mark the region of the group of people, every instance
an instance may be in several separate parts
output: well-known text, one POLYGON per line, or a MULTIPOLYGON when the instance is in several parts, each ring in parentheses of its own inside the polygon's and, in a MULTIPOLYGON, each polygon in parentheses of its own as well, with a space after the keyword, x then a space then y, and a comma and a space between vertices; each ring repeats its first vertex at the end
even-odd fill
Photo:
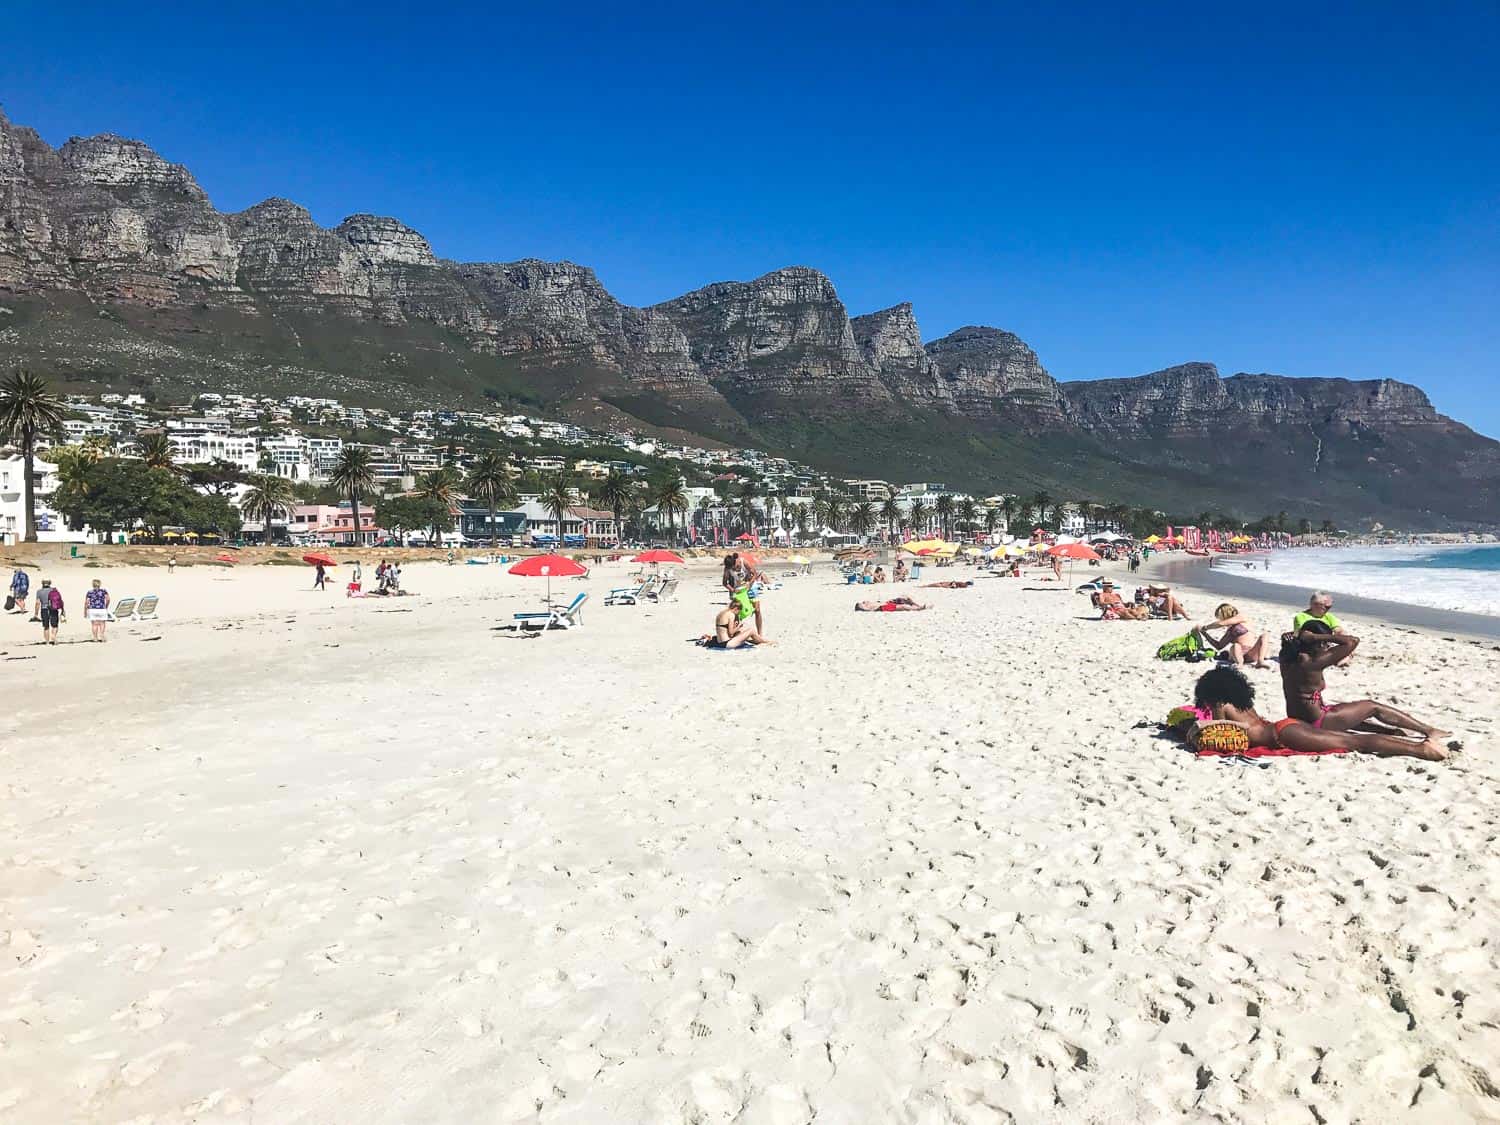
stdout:
POLYGON ((1101 620, 1145 620, 1156 618, 1189 620, 1188 612, 1169 587, 1151 585, 1137 590, 1134 601, 1126 602, 1116 589, 1112 581, 1106 578, 1099 582, 1098 587, 1091 595, 1091 603, 1101 610, 1101 620))
MULTIPOLYGON (((67 620, 66 607, 61 590, 48 578, 42 578, 35 596, 33 611, 30 622, 41 624, 44 644, 57 645, 61 624, 67 620)), ((84 596, 85 616, 90 626, 92 642, 106 642, 107 625, 112 619, 109 609, 112 599, 100 580, 95 578, 84 596)), ((9 612, 24 615, 32 602, 29 573, 18 566, 13 573, 6 605, 9 612)))
POLYGON ((697 643, 703 647, 735 649, 748 645, 765 645, 773 643, 765 634, 761 596, 769 583, 752 558, 732 551, 724 557, 721 584, 728 595, 728 604, 715 615, 713 632, 699 637, 697 643))
MULTIPOLYGON (((1233 723, 1244 728, 1250 745, 1308 753, 1355 751, 1388 756, 1410 756, 1432 761, 1446 760, 1450 752, 1439 740, 1449 733, 1391 706, 1368 699, 1330 705, 1324 698, 1326 670, 1349 665, 1360 643, 1331 612, 1334 599, 1323 591, 1313 594, 1307 610, 1294 616, 1292 629, 1283 634, 1277 656, 1287 718, 1267 720, 1254 709, 1256 691, 1239 667, 1224 663, 1203 674, 1196 683, 1194 703, 1204 721, 1233 723)), ((1220 642, 1240 647, 1241 664, 1267 645, 1264 633, 1247 647, 1248 629, 1225 643, 1224 637, 1242 620, 1236 612, 1218 621, 1223 630, 1220 642)), ((1200 721, 1189 733, 1190 742, 1203 725, 1200 721)), ((1251 660, 1258 666, 1266 666, 1262 660, 1251 660)))

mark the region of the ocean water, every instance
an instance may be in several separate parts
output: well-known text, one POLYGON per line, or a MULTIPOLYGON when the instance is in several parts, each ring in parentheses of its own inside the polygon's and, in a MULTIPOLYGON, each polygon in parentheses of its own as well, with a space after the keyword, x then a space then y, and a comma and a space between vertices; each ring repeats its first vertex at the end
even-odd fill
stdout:
POLYGON ((1500 544, 1480 545, 1294 549, 1271 552, 1271 569, 1247 571, 1231 562, 1215 571, 1255 582, 1270 582, 1412 605, 1488 615, 1500 615, 1500 544))

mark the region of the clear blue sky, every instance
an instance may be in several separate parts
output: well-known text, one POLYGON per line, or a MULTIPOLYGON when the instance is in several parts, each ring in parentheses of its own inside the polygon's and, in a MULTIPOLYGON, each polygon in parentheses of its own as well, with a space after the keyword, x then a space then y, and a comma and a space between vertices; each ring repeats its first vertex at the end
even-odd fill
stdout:
POLYGON ((647 304, 719 279, 748 278, 789 263, 827 271, 853 314, 911 299, 928 339, 973 322, 1017 331, 1060 379, 1133 375, 1185 360, 1213 360, 1225 371, 1406 379, 1426 387, 1440 408, 1495 436, 1500 429, 1500 4, 982 4, 425 4, 88 4, 11 0, 0 45, 0 105, 53 143, 106 130, 140 138, 192 170, 221 209, 240 209, 274 193, 305 203, 324 224, 360 210, 395 215, 428 235, 440 255, 462 259, 566 258, 590 265, 621 300, 647 304))

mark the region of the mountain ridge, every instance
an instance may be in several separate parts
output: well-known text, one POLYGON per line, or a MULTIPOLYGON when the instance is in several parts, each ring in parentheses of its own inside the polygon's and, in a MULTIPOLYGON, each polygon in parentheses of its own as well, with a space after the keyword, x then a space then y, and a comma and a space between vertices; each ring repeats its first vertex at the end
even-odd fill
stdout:
POLYGON ((901 464, 922 465, 966 485, 1009 473, 1020 481, 1179 503, 1189 496, 1227 503, 1235 491, 1225 474, 1248 473, 1277 505, 1441 525, 1496 523, 1500 446, 1437 412, 1420 388, 1395 380, 1300 379, 1244 372, 1224 378, 1210 362, 1185 363, 1135 377, 1059 382, 1019 335, 975 324, 925 341, 910 301, 851 317, 830 278, 811 266, 787 266, 746 281, 720 281, 643 308, 622 303, 582 264, 525 258, 509 262, 460 262, 438 257, 422 233, 393 217, 356 212, 325 228, 300 204, 275 196, 233 213, 218 212, 186 166, 168 161, 141 142, 111 134, 71 139, 56 150, 0 113, 0 299, 0 358, 55 367, 80 386, 148 380, 168 388, 238 383, 244 389, 296 385, 375 400, 516 399, 578 417, 771 447, 832 468, 899 477, 901 464))

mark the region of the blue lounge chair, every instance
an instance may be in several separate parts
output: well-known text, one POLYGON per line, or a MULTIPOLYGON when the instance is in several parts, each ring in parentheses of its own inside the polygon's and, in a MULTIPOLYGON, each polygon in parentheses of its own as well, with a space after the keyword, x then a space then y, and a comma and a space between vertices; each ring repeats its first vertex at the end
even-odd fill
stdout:
POLYGON ((567 629, 581 625, 581 610, 589 595, 585 592, 577 595, 567 607, 552 607, 543 612, 516 613, 512 616, 522 629, 567 629))

